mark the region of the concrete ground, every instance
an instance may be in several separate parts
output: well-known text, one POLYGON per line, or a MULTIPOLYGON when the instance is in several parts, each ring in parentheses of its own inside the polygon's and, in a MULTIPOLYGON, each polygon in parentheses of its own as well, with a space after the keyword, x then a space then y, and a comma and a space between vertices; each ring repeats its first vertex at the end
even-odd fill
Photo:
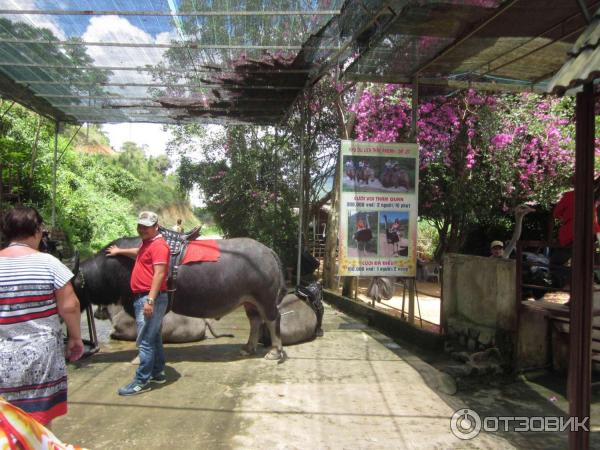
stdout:
MULTIPOLYGON (((53 430, 63 441, 93 449, 264 449, 470 449, 555 448, 538 446, 524 435, 482 433, 473 440, 460 440, 450 432, 450 418, 457 409, 470 407, 493 410, 496 404, 511 409, 500 388, 491 388, 482 393, 450 395, 455 387, 451 378, 435 369, 405 345, 397 343, 357 320, 327 306, 324 319, 324 337, 311 342, 286 348, 288 359, 280 364, 262 359, 264 348, 256 358, 238 357, 240 345, 246 341, 249 326, 241 309, 215 323, 219 332, 233 332, 236 338, 209 339, 199 343, 167 345, 167 383, 139 396, 123 397, 117 396, 117 388, 131 380, 135 368, 130 362, 136 355, 134 344, 129 342, 109 342, 102 344, 102 352, 69 366, 69 414, 54 421, 53 430)), ((519 391, 516 402, 529 398, 519 391)))
MULTIPOLYGON (((415 325, 434 332, 439 332, 441 309, 441 285, 435 282, 423 281, 417 280, 416 285, 417 293, 415 299, 415 325)), ((408 290, 404 290, 402 282, 396 282, 394 294, 392 298, 388 300, 382 300, 373 304, 372 300, 367 296, 368 289, 371 279, 370 277, 360 277, 356 299, 396 317, 407 317, 409 308, 409 297, 408 290)), ((340 285, 336 291, 341 295, 342 289, 340 285)))
MULTIPOLYGON (((441 302, 441 286, 439 283, 423 281, 416 281, 415 312, 415 317, 420 318, 432 325, 440 326, 441 302)), ((383 300, 375 304, 376 309, 381 309, 391 314, 397 315, 403 311, 405 316, 408 315, 408 310, 409 296, 408 289, 403 289, 402 283, 396 282, 394 296, 389 300, 383 300)), ((373 303, 367 295, 370 279, 361 279, 358 292, 357 299, 369 304, 373 303)), ((416 324, 418 327, 421 323, 417 320, 416 324)))

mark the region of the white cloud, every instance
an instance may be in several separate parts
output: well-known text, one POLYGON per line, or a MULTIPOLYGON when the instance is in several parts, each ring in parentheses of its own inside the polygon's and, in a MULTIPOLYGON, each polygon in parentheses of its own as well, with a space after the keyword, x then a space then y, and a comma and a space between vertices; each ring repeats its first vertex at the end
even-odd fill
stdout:
MULTIPOLYGON (((46 28, 51 30, 58 40, 65 40, 66 36, 62 29, 58 26, 54 16, 32 15, 24 15, 20 14, 18 15, 8 15, 5 17, 14 22, 22 22, 37 28, 46 28)), ((2 7, 6 9, 21 10, 32 10, 39 9, 36 0, 7 0, 7 5, 4 0, 2 7)))
MULTIPOLYGON (((156 41, 152 36, 141 29, 133 25, 125 18, 117 16, 100 16, 92 18, 82 38, 86 42, 106 42, 155 44, 159 39, 161 43, 170 42, 170 33, 162 33, 158 35, 156 41)), ((155 65, 162 60, 165 48, 128 47, 88 46, 87 51, 97 65, 131 67, 136 66, 155 65)), ((146 83, 150 81, 150 75, 146 72, 127 71, 125 72, 115 71, 112 77, 127 77, 129 82, 146 83)), ((118 93, 123 94, 120 90, 118 93)))
MULTIPOLYGON (((169 32, 161 32, 155 37, 130 22, 125 18, 114 15, 93 17, 81 38, 86 42, 105 42, 159 44, 169 43, 175 36, 169 32)), ((87 51, 97 66, 126 67, 133 67, 154 66, 162 61, 166 48, 135 47, 88 46, 87 51)), ((105 90, 127 100, 123 100, 124 104, 133 105, 148 103, 144 99, 150 100, 154 95, 150 92, 152 88, 144 86, 107 86, 105 90)), ((140 72, 132 70, 114 70, 109 78, 109 82, 123 84, 152 84, 152 77, 149 72, 140 72)), ((129 111, 125 110, 125 115, 129 111)))

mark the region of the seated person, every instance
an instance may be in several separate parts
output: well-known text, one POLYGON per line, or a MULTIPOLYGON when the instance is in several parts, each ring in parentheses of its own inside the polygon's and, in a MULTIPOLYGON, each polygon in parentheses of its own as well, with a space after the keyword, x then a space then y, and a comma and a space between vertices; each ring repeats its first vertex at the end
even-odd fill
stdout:
POLYGON ((491 254, 490 256, 496 258, 503 258, 504 249, 504 245, 502 241, 496 240, 495 240, 491 242, 490 246, 491 254))

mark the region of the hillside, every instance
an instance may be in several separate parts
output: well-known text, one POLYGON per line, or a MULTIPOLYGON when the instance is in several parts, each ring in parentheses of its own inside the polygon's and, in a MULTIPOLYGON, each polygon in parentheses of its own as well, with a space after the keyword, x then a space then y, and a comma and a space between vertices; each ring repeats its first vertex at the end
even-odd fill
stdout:
POLYGON ((157 212, 159 215, 159 220, 162 225, 171 228, 176 224, 177 219, 182 219, 182 224, 185 231, 187 231, 200 224, 200 222, 197 217, 195 217, 189 204, 188 205, 176 204, 168 205, 161 208, 157 212))

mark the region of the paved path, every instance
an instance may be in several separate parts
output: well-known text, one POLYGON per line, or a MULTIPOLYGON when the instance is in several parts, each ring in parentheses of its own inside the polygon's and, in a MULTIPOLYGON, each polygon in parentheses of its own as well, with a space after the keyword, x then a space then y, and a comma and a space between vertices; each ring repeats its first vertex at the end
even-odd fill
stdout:
POLYGON ((239 347, 247 338, 247 320, 240 309, 215 324, 220 332, 234 332, 235 338, 210 339, 194 344, 167 345, 168 383, 144 394, 132 397, 118 397, 116 389, 131 379, 135 367, 128 362, 137 354, 132 343, 106 343, 99 354, 69 367, 69 415, 54 421, 54 432, 66 442, 82 445, 92 449, 321 449, 506 449, 515 448, 500 436, 483 434, 471 441, 461 441, 450 433, 450 418, 456 409, 464 406, 459 398, 443 394, 452 388, 451 381, 413 354, 376 331, 327 306, 324 323, 325 336, 312 342, 286 348, 288 359, 281 365, 261 357, 245 359, 238 356, 239 347))

